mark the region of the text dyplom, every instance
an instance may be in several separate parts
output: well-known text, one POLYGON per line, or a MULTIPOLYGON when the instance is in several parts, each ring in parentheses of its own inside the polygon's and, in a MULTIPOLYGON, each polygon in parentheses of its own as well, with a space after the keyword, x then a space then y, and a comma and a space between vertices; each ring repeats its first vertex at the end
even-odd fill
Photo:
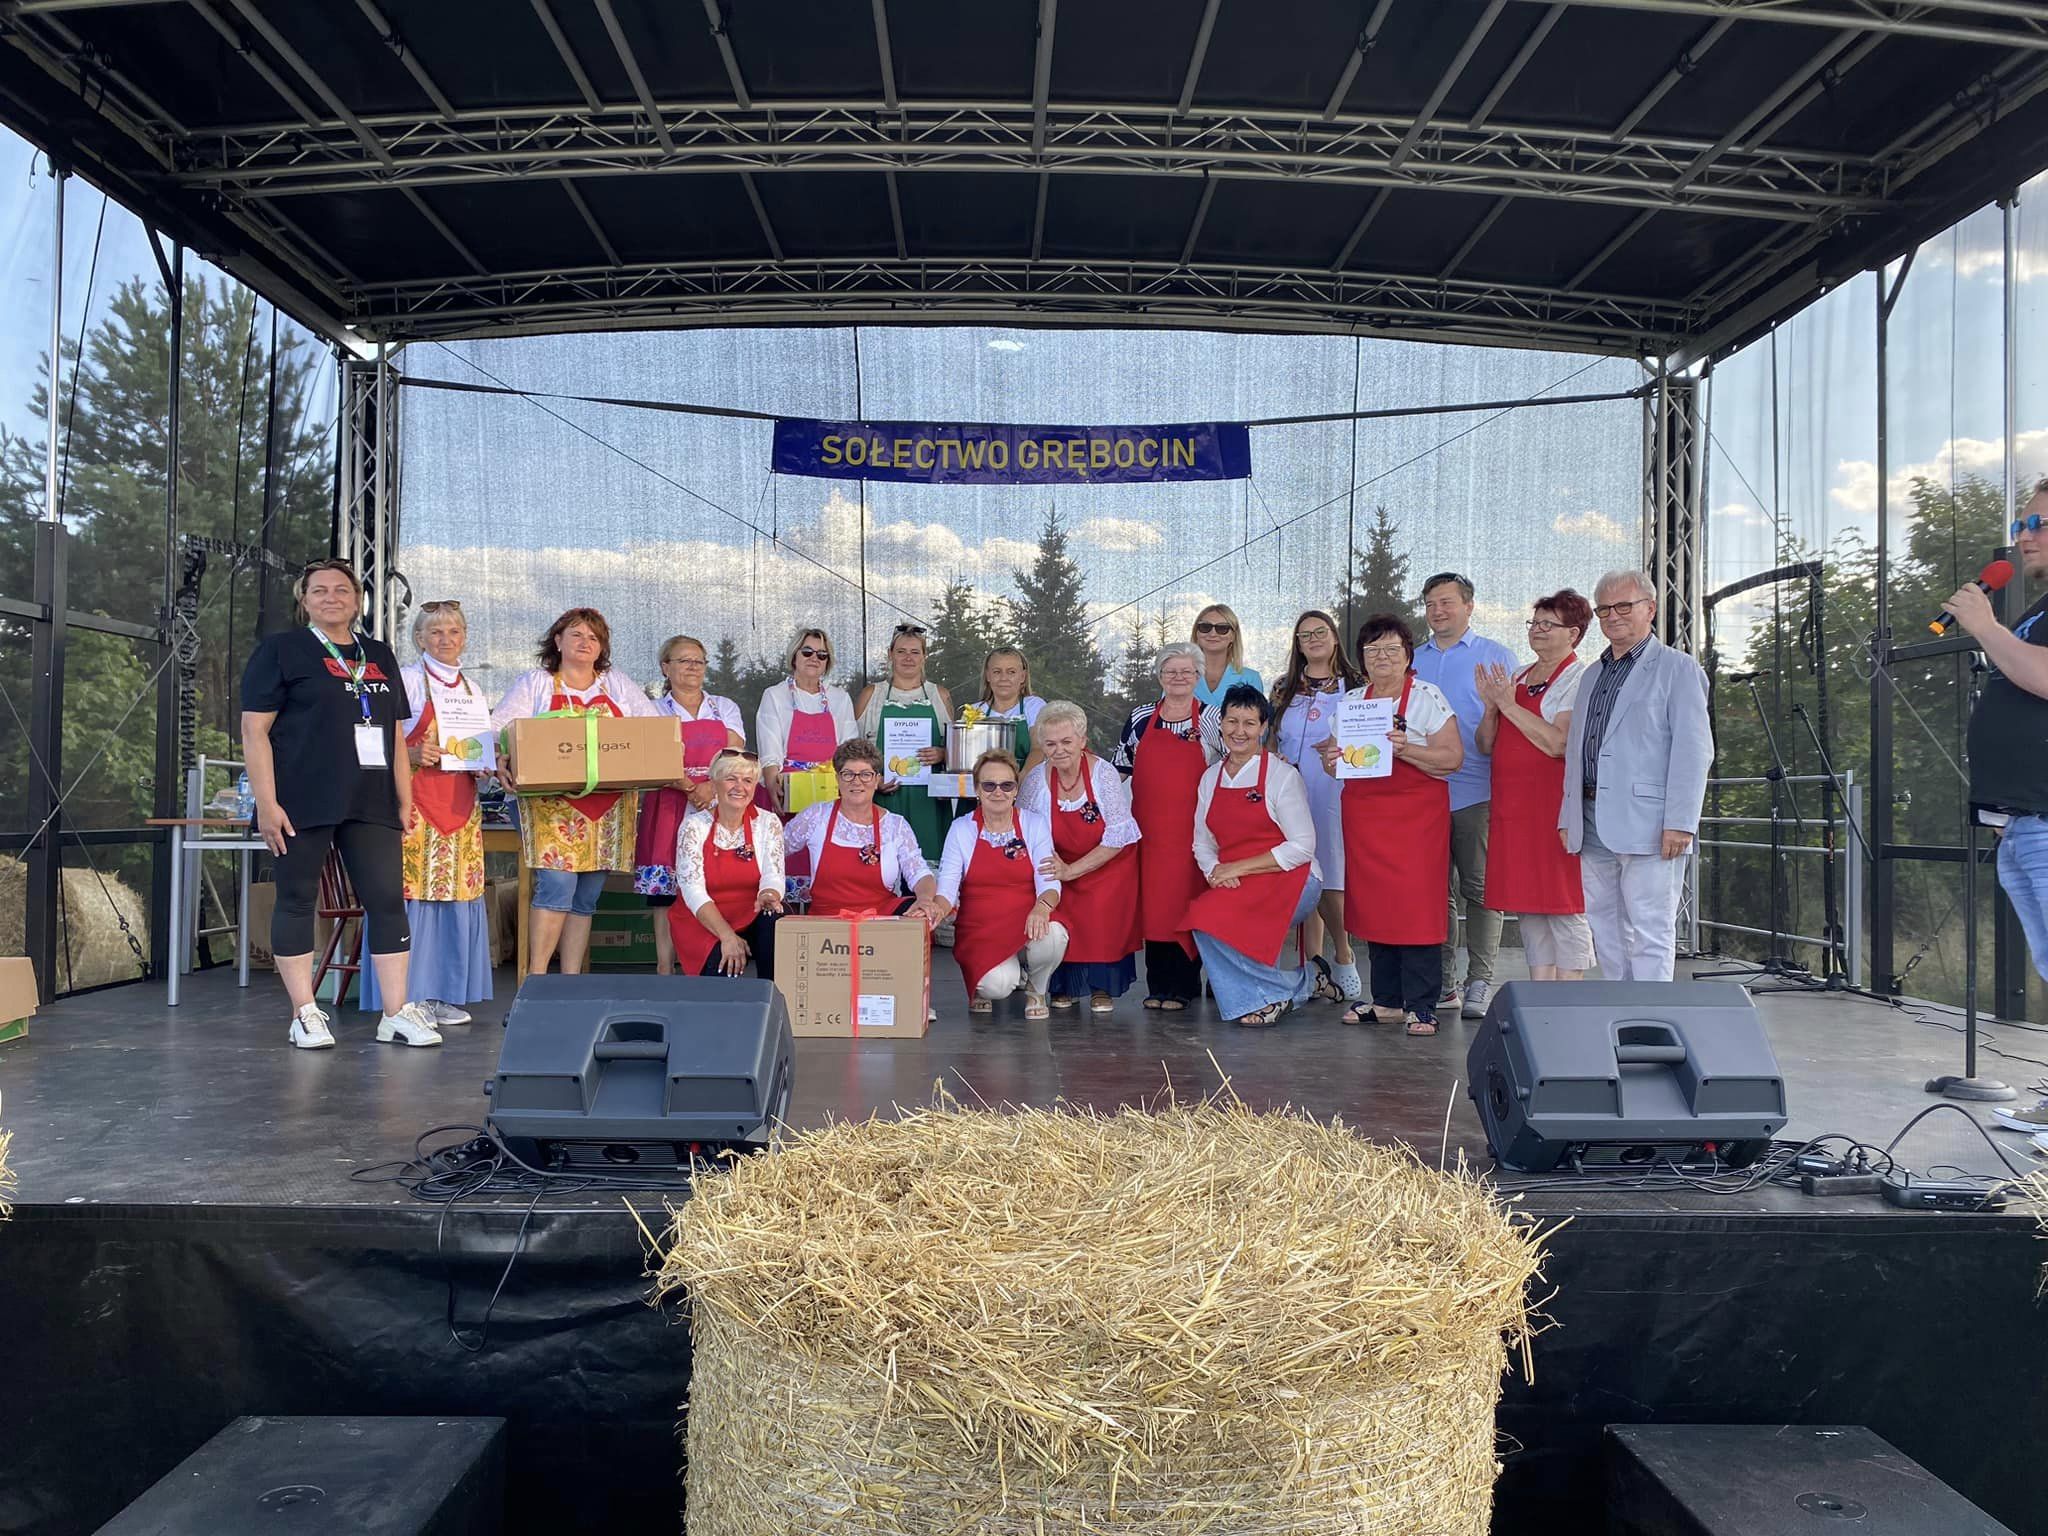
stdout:
POLYGON ((808 419, 779 419, 774 423, 773 472, 781 474, 942 484, 1101 484, 1242 479, 1250 475, 1249 428, 1231 423, 1083 427, 911 422, 839 422, 808 419))

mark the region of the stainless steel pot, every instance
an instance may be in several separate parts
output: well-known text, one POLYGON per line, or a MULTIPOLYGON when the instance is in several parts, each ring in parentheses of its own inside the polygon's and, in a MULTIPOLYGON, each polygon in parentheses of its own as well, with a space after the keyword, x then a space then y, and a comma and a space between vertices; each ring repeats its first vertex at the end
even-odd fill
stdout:
POLYGON ((982 753, 992 750, 1011 750, 1015 740, 1015 721, 1006 719, 983 721, 969 726, 954 721, 947 726, 947 770, 954 773, 968 773, 982 753))

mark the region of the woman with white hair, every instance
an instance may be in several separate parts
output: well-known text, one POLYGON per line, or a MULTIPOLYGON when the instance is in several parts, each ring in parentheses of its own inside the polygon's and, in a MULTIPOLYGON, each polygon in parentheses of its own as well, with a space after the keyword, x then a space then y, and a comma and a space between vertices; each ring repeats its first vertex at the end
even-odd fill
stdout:
POLYGON ((807 626, 798 629, 786 652, 787 678, 764 692, 757 710, 755 739, 760 753, 762 778, 776 807, 790 815, 834 796, 829 764, 838 745, 858 734, 855 711, 846 691, 824 681, 833 661, 832 643, 823 628, 807 626))
MULTIPOLYGON (((420 1012, 437 1027, 472 1022, 462 1004, 492 999, 493 991, 477 772, 463 768, 463 742, 489 732, 489 704, 482 690, 464 674, 461 661, 467 638, 466 620, 458 600, 423 603, 414 616, 410 635, 421 659, 400 669, 408 713, 403 728, 417 818, 404 837, 401 868, 405 906, 412 936, 409 984, 420 1012)), ((363 1006, 381 1007, 381 995, 374 967, 364 968, 363 1006)))
POLYGON ((1128 793, 1115 766, 1087 751, 1087 713, 1075 702, 1056 699, 1041 710, 1033 733, 1044 760, 1025 775, 1018 802, 1023 810, 1049 819, 1054 855, 1041 861, 1040 870, 1061 884, 1061 919, 1071 936, 1064 963, 1050 976, 1051 1008, 1073 1008, 1080 992, 1089 992, 1091 1012, 1107 1015, 1135 979, 1134 955, 1139 943, 1138 922, 1139 869, 1131 848, 1143 835, 1131 812, 1128 793))
POLYGON ((778 815, 753 803, 760 770, 755 753, 726 748, 715 755, 709 769, 713 806, 689 813, 678 832, 674 860, 679 898, 666 912, 679 969, 683 975, 741 975, 751 957, 762 980, 774 978, 774 922, 784 906, 784 840, 778 815))
POLYGON ((1134 817, 1143 835, 1138 847, 1140 933, 1145 945, 1147 1010, 1180 1012, 1200 994, 1200 962, 1180 942, 1185 911, 1205 884, 1194 853, 1197 792, 1206 768, 1221 754, 1218 710, 1201 706, 1195 696, 1203 665, 1200 651, 1189 641, 1163 645, 1154 664, 1161 697, 1136 706, 1127 717, 1112 761, 1128 777, 1134 817))

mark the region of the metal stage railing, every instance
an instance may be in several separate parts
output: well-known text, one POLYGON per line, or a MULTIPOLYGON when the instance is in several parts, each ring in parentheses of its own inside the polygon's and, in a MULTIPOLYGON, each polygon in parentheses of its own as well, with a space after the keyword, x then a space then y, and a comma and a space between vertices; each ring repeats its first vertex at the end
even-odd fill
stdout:
MULTIPOLYGON (((1836 843, 1782 841, 1779 850, 1783 855, 1824 858, 1832 851, 1840 866, 1841 951, 1848 982, 1853 987, 1862 987, 1865 873, 1862 846, 1864 788, 1850 771, 1841 775, 1844 804, 1831 823, 1836 843)), ((1770 816, 1703 816, 1698 856, 1689 866, 1685 908, 1690 914, 1690 947, 1695 954, 1703 953, 1702 934, 1713 932, 1772 938, 1770 930, 1727 920, 1724 913, 1708 916, 1703 908, 1701 870, 1706 861, 1729 852, 1771 852, 1771 843, 1704 835, 1708 828, 1770 827, 1770 816)), ((1832 937, 1786 931, 1776 936, 1784 942, 1828 952, 1833 943, 1832 937)), ((1763 777, 1722 777, 1708 779, 1708 788, 1769 787, 1771 781, 1763 777)), ((1823 836, 1831 827, 1810 816, 1801 825, 1788 826, 1787 832, 1823 836)), ((1827 786, 1825 775, 1786 775, 1782 782, 1789 786, 1827 786)))

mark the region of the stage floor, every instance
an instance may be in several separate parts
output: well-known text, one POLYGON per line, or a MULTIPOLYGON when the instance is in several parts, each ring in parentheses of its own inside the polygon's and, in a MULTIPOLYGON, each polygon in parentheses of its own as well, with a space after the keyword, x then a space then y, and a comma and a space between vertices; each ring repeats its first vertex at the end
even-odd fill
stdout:
MULTIPOLYGON (((409 1156, 416 1136, 435 1126, 481 1122, 512 987, 510 971, 498 973, 499 1002, 475 1006, 476 1024, 448 1028, 444 1046, 426 1051, 375 1043, 371 1015, 336 1010, 337 1049, 309 1054, 286 1047, 283 996, 274 976, 258 971, 244 991, 223 968, 191 977, 182 1006, 166 1008, 160 987, 132 986, 65 1000, 41 1011, 26 1043, 0 1048, 0 1123, 13 1130, 18 1204, 374 1207, 408 1198, 390 1186, 351 1180, 352 1169, 409 1156)), ((1014 999, 991 1017, 969 1016, 956 969, 941 951, 934 993, 939 1020, 922 1041, 799 1040, 792 1119, 801 1126, 931 1103, 935 1082, 966 1103, 1082 1104, 1107 1109, 1172 1093, 1199 1098, 1223 1084, 1253 1107, 1290 1105, 1341 1118, 1364 1134, 1485 1170, 1491 1163, 1462 1078, 1475 1021, 1449 1020, 1436 1038, 1415 1040, 1387 1027, 1344 1027, 1334 1006, 1311 1004, 1268 1032, 1225 1024, 1205 1002, 1179 1015, 1146 1013, 1136 988, 1106 1017, 1071 1012, 1030 1023, 1014 999)), ((1948 1013, 1835 995, 1771 993, 1757 997, 1788 1088, 1793 1139, 1840 1131, 1880 1145, 1929 1103, 1925 1079, 1961 1069, 1962 1043, 1948 1013)), ((1736 1196, 1596 1190, 1529 1192, 1532 1210, 1611 1212, 1705 1209, 1904 1216, 1875 1197, 1815 1201, 1782 1189, 1736 1196)), ((1949 1164, 1990 1172, 1993 1155, 1959 1117, 1942 1113, 1915 1130, 1899 1153, 1909 1167, 1949 1164)), ((2002 1050, 2048 1059, 2048 1040, 2014 1030, 1992 1032, 2002 1050)), ((2023 1088, 2045 1069, 1987 1054, 1986 1065, 2023 1088)), ((2015 1162, 2032 1160, 2026 1137, 1993 1132, 2015 1162)), ((617 1196, 582 1195, 551 1204, 610 1204, 617 1196)))

